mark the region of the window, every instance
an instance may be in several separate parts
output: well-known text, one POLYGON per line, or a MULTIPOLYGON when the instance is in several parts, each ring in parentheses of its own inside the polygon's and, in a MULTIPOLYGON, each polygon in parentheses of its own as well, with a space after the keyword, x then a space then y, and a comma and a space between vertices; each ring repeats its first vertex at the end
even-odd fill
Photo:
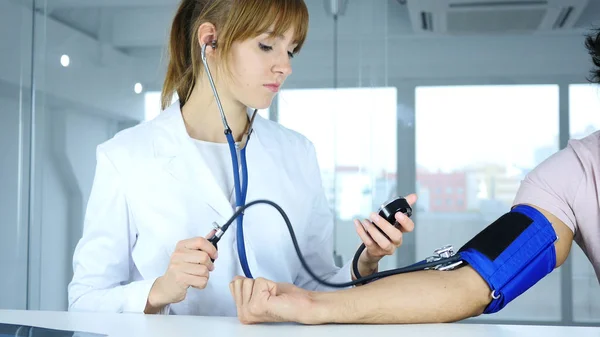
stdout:
MULTIPOLYGON (((377 209, 381 204, 395 195, 396 171, 396 125, 397 95, 396 88, 352 88, 350 89, 296 89, 282 90, 278 96, 278 108, 279 122, 284 126, 299 132, 312 141, 315 146, 325 190, 330 192, 327 196, 336 217, 335 249, 337 254, 341 255, 342 261, 349 261, 355 253, 360 241, 352 223, 355 218, 364 218, 377 209)), ((382 269, 388 269, 395 266, 393 259, 382 264, 382 269)))
MULTIPOLYGON (((430 189, 449 185, 464 192, 459 200, 441 205, 431 205, 415 215, 417 257, 429 256, 433 250, 446 244, 453 244, 456 250, 485 227, 509 210, 523 175, 553 152, 558 149, 558 135, 559 91, 557 85, 418 87, 415 94, 417 185, 430 189)), ((498 320, 561 321, 561 307, 560 296, 547 296, 560 293, 560 270, 554 272, 497 314, 481 316, 475 319, 498 320)), ((458 194, 448 200, 453 201, 458 194)))
POLYGON ((570 138, 579 139, 584 137, 599 129, 600 129, 600 87, 592 84, 571 84, 569 87, 569 112, 570 138))

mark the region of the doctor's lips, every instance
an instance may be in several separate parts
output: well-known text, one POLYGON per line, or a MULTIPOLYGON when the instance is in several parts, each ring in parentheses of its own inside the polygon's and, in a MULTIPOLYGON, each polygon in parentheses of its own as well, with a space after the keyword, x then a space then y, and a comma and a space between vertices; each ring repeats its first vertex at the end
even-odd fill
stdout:
POLYGON ((268 89, 273 92, 278 92, 280 87, 280 84, 275 83, 271 83, 269 84, 265 84, 264 86, 268 89))

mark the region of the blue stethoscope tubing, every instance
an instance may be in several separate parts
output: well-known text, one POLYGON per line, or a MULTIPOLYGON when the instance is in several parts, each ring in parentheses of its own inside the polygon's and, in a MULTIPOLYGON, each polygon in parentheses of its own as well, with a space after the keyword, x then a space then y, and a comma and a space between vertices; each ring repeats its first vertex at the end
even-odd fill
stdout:
MULTIPOLYGON (((240 182, 239 167, 236 148, 232 133, 228 132, 226 135, 229 145, 232 161, 236 199, 236 205, 238 209, 245 204, 245 200, 247 195, 248 175, 246 156, 246 147, 241 148, 240 155, 242 172, 243 186, 240 186, 240 182)), ((237 227, 236 231, 237 237, 237 241, 238 255, 241 266, 246 277, 252 278, 247 261, 244 238, 243 227, 243 218, 244 214, 243 211, 237 219, 237 227)))
MULTIPOLYGON (((236 210, 245 205, 248 185, 248 173, 246 155, 246 150, 249 139, 252 132, 252 123, 257 111, 255 109, 250 121, 249 127, 245 137, 245 142, 241 144, 240 156, 242 176, 241 182, 239 169, 240 165, 237 154, 237 147, 230 128, 228 124, 210 71, 206 57, 206 43, 201 47, 201 57, 220 113, 231 156, 234 179, 234 184, 236 203, 236 210)), ((248 265, 245 246, 243 227, 243 211, 237 218, 237 227, 236 231, 238 256, 243 272, 247 278, 253 278, 248 265)), ((216 48, 216 40, 212 44, 213 49, 216 48)))

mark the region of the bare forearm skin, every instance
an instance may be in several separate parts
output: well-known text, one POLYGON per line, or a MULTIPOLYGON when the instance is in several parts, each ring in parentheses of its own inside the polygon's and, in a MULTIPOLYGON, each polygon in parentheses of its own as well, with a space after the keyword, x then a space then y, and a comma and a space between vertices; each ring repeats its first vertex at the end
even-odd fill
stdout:
POLYGON ((469 266, 452 271, 422 271, 391 276, 382 279, 365 286, 334 292, 312 294, 314 307, 309 322, 314 324, 331 323, 392 324, 405 323, 433 323, 452 322, 475 316, 480 315, 491 301, 490 290, 487 283, 469 266))

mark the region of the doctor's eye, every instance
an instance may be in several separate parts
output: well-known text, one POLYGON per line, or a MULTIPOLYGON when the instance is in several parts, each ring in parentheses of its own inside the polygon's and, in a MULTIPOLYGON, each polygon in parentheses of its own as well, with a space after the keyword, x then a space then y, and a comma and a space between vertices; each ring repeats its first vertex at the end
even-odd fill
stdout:
POLYGON ((270 51, 274 48, 272 46, 264 45, 266 44, 259 43, 259 48, 262 50, 268 52, 266 51, 270 51))

